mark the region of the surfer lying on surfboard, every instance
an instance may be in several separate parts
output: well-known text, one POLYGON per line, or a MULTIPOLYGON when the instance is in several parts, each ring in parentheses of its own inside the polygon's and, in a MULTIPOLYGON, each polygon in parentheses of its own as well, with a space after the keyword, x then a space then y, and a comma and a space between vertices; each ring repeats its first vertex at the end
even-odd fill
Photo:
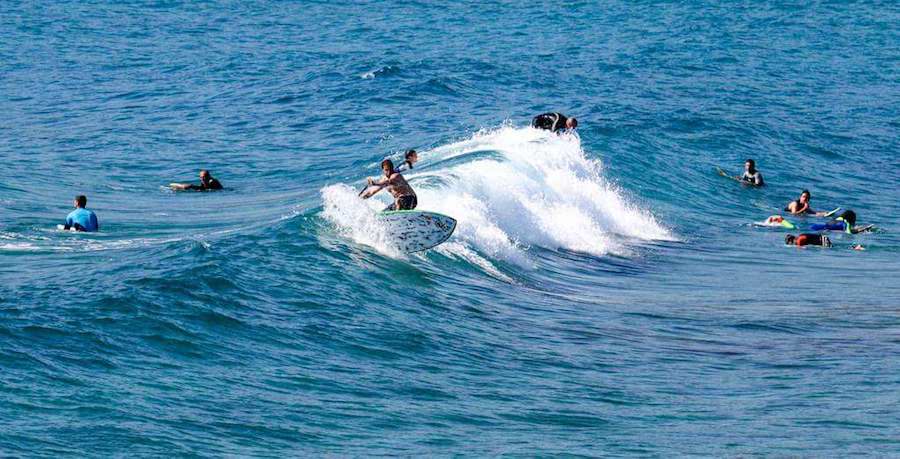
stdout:
POLYGON ((824 235, 809 233, 806 233, 796 236, 792 234, 785 235, 785 245, 795 245, 799 247, 808 246, 832 247, 832 243, 828 237, 824 235))
POLYGON ((200 181, 200 185, 189 184, 185 183, 171 183, 170 187, 175 190, 186 190, 203 191, 222 190, 223 188, 220 182, 212 176, 208 170, 201 170, 199 174, 200 181))
POLYGON ((797 200, 791 201, 783 210, 789 212, 793 215, 812 215, 820 217, 828 217, 839 209, 829 212, 823 212, 815 211, 810 207, 811 193, 807 190, 803 190, 800 196, 797 200))
POLYGON ((384 176, 380 179, 367 178, 367 182, 369 186, 375 188, 364 190, 360 197, 366 199, 385 189, 394 197, 395 201, 384 210, 386 211, 401 210, 411 210, 416 208, 417 204, 417 198, 415 193, 403 176, 395 170, 393 162, 388 159, 381 161, 381 166, 384 176))
POLYGON ((855 212, 851 210, 847 210, 835 219, 823 224, 814 224, 810 225, 810 229, 817 231, 841 231, 850 234, 856 234, 871 231, 874 229, 874 225, 868 225, 861 227, 856 227, 856 216, 855 212))
MULTIPOLYGON (((805 233, 796 236, 792 234, 785 235, 785 245, 795 245, 799 247, 810 246, 819 246, 827 248, 833 247, 830 240, 827 236, 813 233, 805 233)), ((853 250, 862 251, 866 249, 861 244, 857 244, 850 247, 853 250)))

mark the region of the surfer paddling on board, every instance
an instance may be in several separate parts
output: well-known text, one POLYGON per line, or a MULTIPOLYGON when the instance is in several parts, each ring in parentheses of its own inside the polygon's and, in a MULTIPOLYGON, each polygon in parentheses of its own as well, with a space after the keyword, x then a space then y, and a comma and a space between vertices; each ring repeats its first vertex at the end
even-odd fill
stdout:
POLYGON ((223 187, 219 181, 212 176, 208 170, 201 170, 199 174, 200 181, 200 185, 181 183, 171 183, 170 187, 175 190, 211 191, 216 190, 222 190, 223 187))
POLYGON ((397 167, 396 171, 401 172, 413 169, 414 165, 418 160, 418 155, 415 149, 411 149, 406 152, 404 157, 404 161, 401 165, 397 167))
POLYGON ((568 131, 576 129, 578 125, 577 119, 573 117, 569 118, 557 112, 553 112, 549 113, 546 113, 535 116, 532 121, 532 127, 539 129, 549 130, 558 133, 564 131, 568 131))
POLYGON ((389 159, 386 159, 381 162, 381 166, 384 176, 379 179, 368 178, 367 182, 370 187, 375 186, 371 191, 367 190, 361 195, 363 199, 367 199, 382 190, 386 188, 395 200, 391 205, 384 209, 385 211, 406 210, 411 210, 416 208, 417 204, 417 198, 415 193, 405 179, 399 172, 395 170, 393 162, 389 159))
POLYGON ((868 225, 860 227, 856 227, 856 215, 854 211, 850 210, 846 210, 839 216, 835 219, 823 224, 814 224, 810 225, 810 229, 816 231, 841 231, 850 234, 855 234, 872 231, 874 230, 874 225, 868 225))
POLYGON ((66 218, 65 224, 62 229, 68 230, 73 229, 77 231, 88 232, 94 232, 99 231, 99 224, 96 214, 92 211, 86 209, 87 199, 85 195, 77 195, 74 201, 75 210, 68 214, 66 218))
POLYGON ((804 233, 797 236, 791 234, 785 235, 785 245, 795 245, 799 247, 808 246, 832 247, 832 244, 828 237, 823 235, 810 233, 804 233))

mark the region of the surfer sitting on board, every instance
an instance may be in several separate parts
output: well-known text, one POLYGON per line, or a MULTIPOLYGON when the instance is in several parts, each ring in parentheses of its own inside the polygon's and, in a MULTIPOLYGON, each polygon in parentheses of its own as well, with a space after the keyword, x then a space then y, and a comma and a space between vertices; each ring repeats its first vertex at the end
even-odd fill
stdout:
POLYGON ((395 170, 393 162, 388 159, 384 159, 381 163, 382 170, 384 174, 383 178, 376 180, 370 177, 367 180, 368 185, 376 187, 370 191, 366 190, 362 195, 363 199, 367 199, 385 188, 386 188, 396 201, 383 210, 385 211, 404 210, 411 210, 416 208, 417 204, 417 198, 415 193, 401 174, 395 170))
POLYGON ((569 118, 557 112, 539 114, 533 118, 532 127, 539 129, 549 130, 557 133, 566 130, 574 130, 579 125, 575 117, 569 118))
POLYGON ((76 209, 67 215, 65 224, 62 228, 66 230, 75 229, 76 231, 91 232, 99 231, 99 224, 96 214, 92 211, 85 209, 87 200, 86 195, 77 195, 74 201, 74 205, 76 209))
POLYGON ((789 203, 784 210, 794 215, 804 215, 827 216, 829 212, 818 212, 811 209, 810 205, 811 193, 807 190, 803 190, 799 198, 789 203))
POLYGON ((742 181, 749 184, 756 186, 764 186, 764 181, 762 176, 756 168, 755 165, 755 161, 752 159, 747 159, 745 162, 745 170, 740 179, 742 181))
POLYGON ((396 171, 400 172, 413 169, 414 165, 418 160, 418 156, 416 150, 410 148, 405 154, 404 161, 401 165, 397 167, 396 171))
POLYGON ((764 181, 762 176, 756 168, 754 159, 747 159, 744 164, 745 170, 741 176, 732 176, 722 169, 717 167, 719 174, 723 176, 740 182, 744 184, 759 187, 764 185, 764 181))
POLYGON ((201 170, 199 174, 200 181, 200 185, 181 183, 171 183, 170 187, 175 190, 187 190, 204 191, 221 190, 224 188, 217 179, 213 178, 208 170, 201 170))

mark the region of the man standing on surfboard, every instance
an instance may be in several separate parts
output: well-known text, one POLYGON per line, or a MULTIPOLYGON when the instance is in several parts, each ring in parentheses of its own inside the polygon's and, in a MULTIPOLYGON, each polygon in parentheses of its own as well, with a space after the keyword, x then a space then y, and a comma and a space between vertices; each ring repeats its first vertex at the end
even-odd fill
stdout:
POLYGON ((370 191, 365 191, 361 198, 366 199, 374 195, 386 187, 388 191, 396 201, 386 208, 385 211, 404 210, 411 210, 416 208, 417 204, 417 196, 411 187, 401 174, 395 170, 393 162, 388 159, 384 159, 381 163, 382 170, 384 174, 383 178, 376 180, 370 177, 367 180, 368 185, 376 187, 370 191))

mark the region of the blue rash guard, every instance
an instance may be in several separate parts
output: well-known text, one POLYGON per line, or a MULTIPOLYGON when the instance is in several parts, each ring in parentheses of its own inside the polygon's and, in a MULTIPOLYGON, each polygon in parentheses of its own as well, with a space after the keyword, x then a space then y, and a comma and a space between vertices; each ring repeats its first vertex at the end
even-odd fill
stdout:
POLYGON ((66 216, 66 228, 74 227, 77 231, 95 232, 99 230, 99 225, 97 217, 95 213, 83 208, 77 208, 66 216))

